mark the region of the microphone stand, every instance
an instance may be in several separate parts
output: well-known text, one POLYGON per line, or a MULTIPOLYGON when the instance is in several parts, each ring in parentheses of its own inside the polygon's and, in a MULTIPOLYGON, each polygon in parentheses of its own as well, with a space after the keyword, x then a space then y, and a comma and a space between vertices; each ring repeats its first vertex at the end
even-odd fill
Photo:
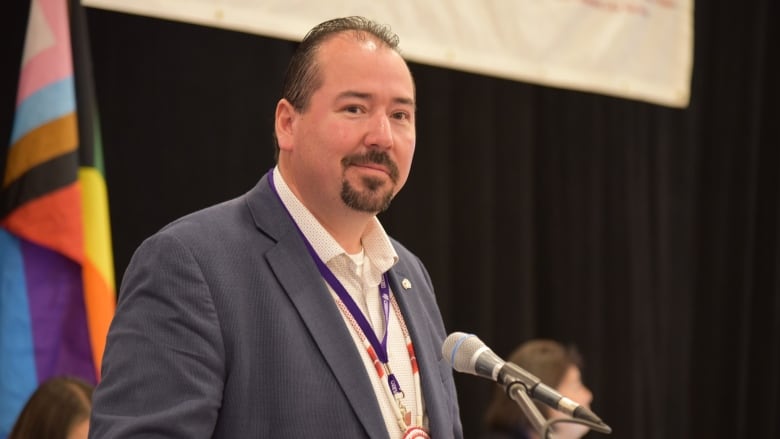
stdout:
POLYGON ((542 439, 554 439, 554 435, 545 436, 546 424, 546 420, 530 397, 528 396, 526 386, 520 381, 513 381, 506 385, 506 391, 509 397, 517 403, 531 424, 534 430, 537 431, 542 439))
MULTIPOLYGON (((526 385, 521 380, 513 380, 504 386, 509 397, 517 403, 529 421, 532 427, 539 435, 541 439, 554 439, 557 437, 551 429, 552 424, 564 421, 563 419, 559 419, 551 421, 544 418, 538 408, 529 395, 526 385)), ((607 434, 611 433, 613 429, 603 422, 597 424, 588 420, 571 418, 567 421, 584 425, 594 431, 607 434)))

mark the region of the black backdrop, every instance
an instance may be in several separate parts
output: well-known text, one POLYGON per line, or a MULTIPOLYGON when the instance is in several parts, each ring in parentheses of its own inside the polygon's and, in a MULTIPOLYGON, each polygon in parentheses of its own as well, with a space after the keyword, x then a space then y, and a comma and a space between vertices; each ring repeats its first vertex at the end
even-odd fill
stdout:
MULTIPOLYGON (((614 428, 614 438, 725 438, 780 437, 780 224, 780 152, 777 3, 767 0, 739 2, 701 0, 695 6, 695 61, 691 105, 684 110, 586 93, 555 89, 412 64, 418 87, 418 143, 412 175, 405 189, 381 219, 389 231, 421 256, 431 272, 448 329, 474 332, 503 357, 522 340, 543 335, 576 344, 585 356, 584 379, 595 393, 594 410, 614 428)), ((283 69, 295 44, 251 35, 88 8, 97 95, 100 109, 118 279, 140 241, 177 216, 247 191, 272 164, 272 118, 283 69)), ((8 140, 28 1, 8 4, 0 25, 3 30, 0 135, 8 140)), ((457 375, 466 438, 475 438, 492 387, 489 382, 468 375, 457 375)))

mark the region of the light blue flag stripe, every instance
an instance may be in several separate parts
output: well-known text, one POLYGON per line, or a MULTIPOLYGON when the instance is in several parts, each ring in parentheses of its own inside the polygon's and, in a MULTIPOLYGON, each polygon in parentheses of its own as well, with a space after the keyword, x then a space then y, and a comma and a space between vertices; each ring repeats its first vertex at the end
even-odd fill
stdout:
POLYGON ((11 147, 20 138, 32 130, 48 122, 59 118, 65 115, 76 111, 75 90, 73 76, 69 76, 59 81, 52 83, 30 95, 27 99, 20 103, 16 110, 10 143, 11 147))

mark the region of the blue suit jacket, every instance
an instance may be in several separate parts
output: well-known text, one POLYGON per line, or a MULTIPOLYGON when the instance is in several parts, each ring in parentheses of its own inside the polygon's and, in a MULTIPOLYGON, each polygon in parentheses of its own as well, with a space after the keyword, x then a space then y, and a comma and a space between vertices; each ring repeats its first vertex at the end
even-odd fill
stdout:
MULTIPOLYGON (((158 437, 173 438, 384 438, 388 437, 377 400, 359 353, 340 314, 298 232, 264 178, 245 195, 179 219, 145 241, 134 254, 124 277, 116 313, 110 329, 102 367, 102 380, 95 391, 90 438, 158 437)), ((389 273, 390 284, 401 308, 416 349, 432 438, 463 437, 451 368, 441 357, 441 345, 446 335, 427 272, 417 257, 393 240, 400 261, 389 273), (406 277, 413 288, 403 289, 400 283, 406 277)))

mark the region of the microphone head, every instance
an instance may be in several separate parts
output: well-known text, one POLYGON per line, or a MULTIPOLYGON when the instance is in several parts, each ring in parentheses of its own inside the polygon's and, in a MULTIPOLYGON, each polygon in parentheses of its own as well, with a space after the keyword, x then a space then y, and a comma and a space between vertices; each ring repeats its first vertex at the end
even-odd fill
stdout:
POLYGON ((475 335, 462 332, 453 332, 444 340, 442 347, 442 356, 454 369, 460 372, 467 372, 468 367, 463 360, 467 361, 471 357, 478 347, 474 348, 474 342, 470 342, 465 346, 461 346, 468 340, 475 340, 478 344, 482 344, 475 335), (470 352, 464 352, 468 350, 470 352))
POLYGON ((499 358, 475 335, 461 332, 454 332, 447 337, 444 342, 442 348, 442 355, 455 370, 459 372, 471 374, 491 379, 496 381, 498 369, 505 363, 499 358))

